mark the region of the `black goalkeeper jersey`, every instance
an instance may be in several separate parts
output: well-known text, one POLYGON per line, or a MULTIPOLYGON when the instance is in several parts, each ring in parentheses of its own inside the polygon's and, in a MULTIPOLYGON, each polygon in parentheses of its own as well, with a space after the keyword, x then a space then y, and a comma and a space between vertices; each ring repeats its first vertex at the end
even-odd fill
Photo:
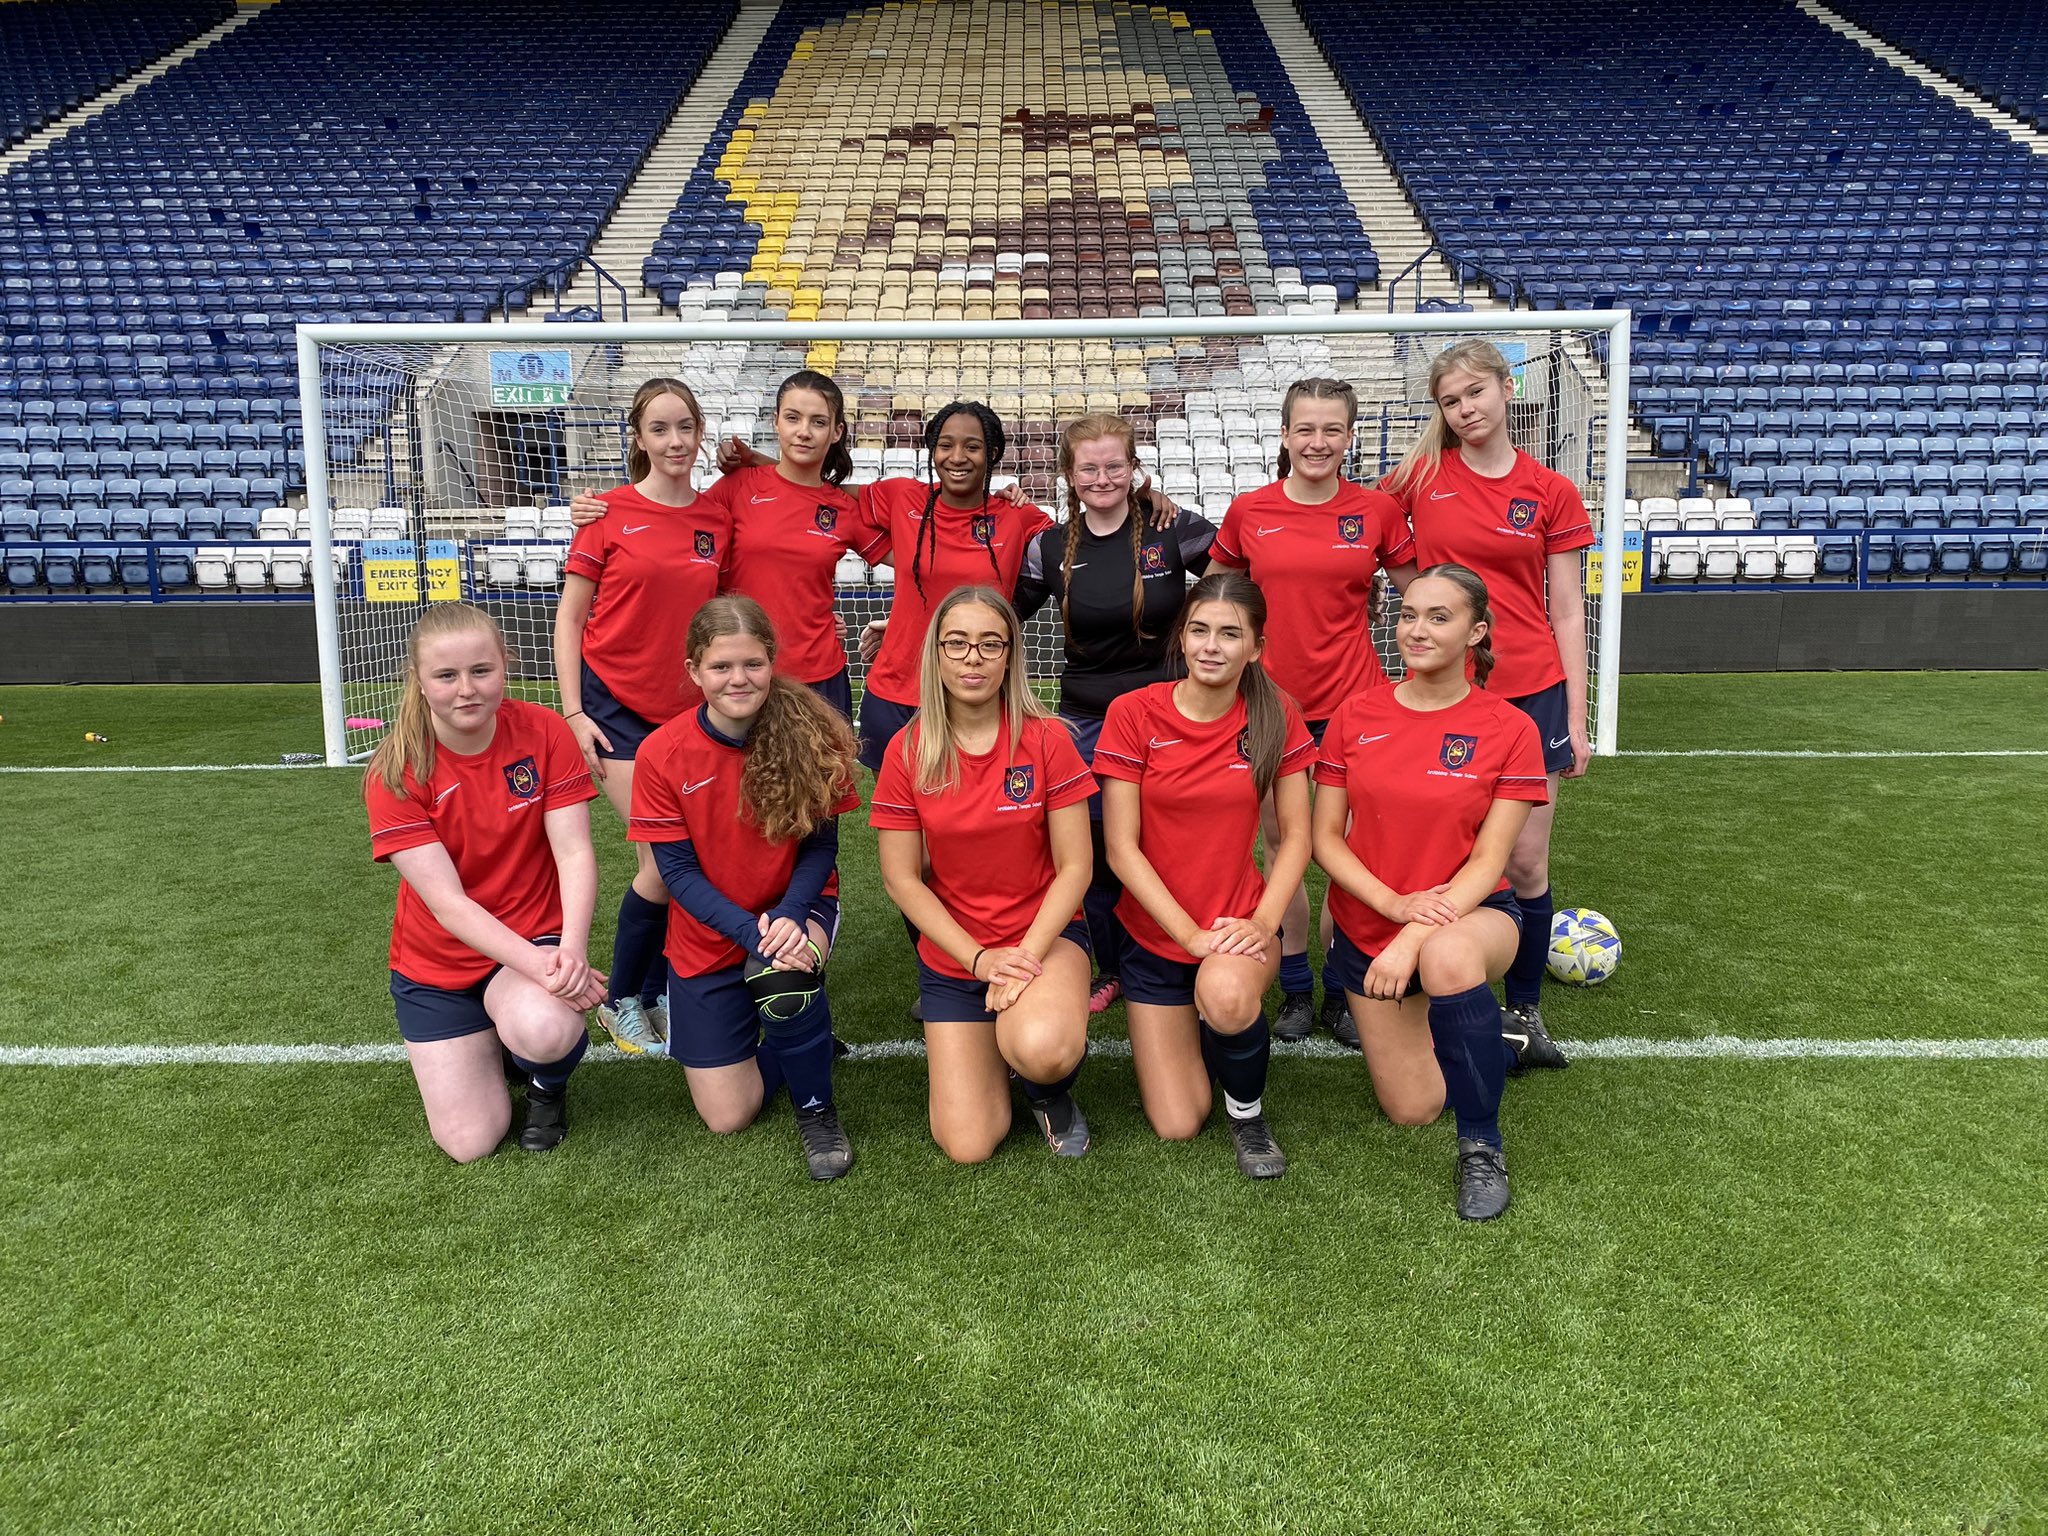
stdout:
MULTIPOLYGON (((1128 526, 1098 537, 1083 523, 1074 559, 1059 709, 1065 714, 1100 718, 1118 696, 1176 675, 1168 660, 1170 635, 1190 579, 1205 573, 1216 528, 1198 513, 1182 508, 1175 525, 1162 531, 1141 523, 1137 562, 1143 586, 1142 631, 1133 625, 1133 555, 1128 526)), ((1048 601, 1057 606, 1066 594, 1062 566, 1067 531, 1064 525, 1045 530, 1029 544, 1016 590, 1016 607, 1026 620, 1048 601)))

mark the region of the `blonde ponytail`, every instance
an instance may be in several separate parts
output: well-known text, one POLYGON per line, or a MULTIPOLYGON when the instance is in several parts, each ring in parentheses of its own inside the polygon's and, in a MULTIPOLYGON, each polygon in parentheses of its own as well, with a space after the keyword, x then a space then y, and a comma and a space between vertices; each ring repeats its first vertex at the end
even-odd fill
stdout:
POLYGON ((1383 483, 1389 493, 1402 497, 1432 484, 1439 471, 1443 453, 1458 442, 1437 399, 1439 384, 1452 371, 1463 370, 1477 374, 1490 373, 1501 379, 1504 388, 1512 392, 1513 374, 1506 357, 1493 342, 1476 338, 1452 344, 1437 355, 1430 366, 1427 389, 1432 411, 1415 443, 1383 483))
POLYGON ((432 718, 419 677, 419 658, 425 646, 439 639, 467 631, 483 631, 493 638, 509 672, 512 657, 497 621, 485 611, 468 603, 453 602, 431 605, 421 615, 408 638, 407 657, 401 676, 401 694, 396 721, 372 754, 367 767, 366 782, 377 781, 396 797, 406 797, 405 778, 409 769, 416 785, 425 786, 434 771, 437 740, 432 727, 432 718))

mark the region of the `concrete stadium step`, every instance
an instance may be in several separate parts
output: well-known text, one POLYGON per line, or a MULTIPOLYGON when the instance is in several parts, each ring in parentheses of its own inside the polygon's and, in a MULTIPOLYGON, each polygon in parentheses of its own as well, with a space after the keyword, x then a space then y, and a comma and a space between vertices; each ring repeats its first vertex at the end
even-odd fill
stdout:
POLYGON ((1871 54, 1974 115, 2036 155, 2048 155, 2048 136, 1971 90, 1923 64, 1905 52, 1815 0, 1798 0, 1798 9, 1861 46, 1871 54))
POLYGON ((264 8, 244 5, 234 15, 81 105, 57 121, 29 136, 0 156, 0 176, 26 162, 32 156, 65 138, 79 127, 116 106, 195 55, 256 18, 264 8))
MULTIPOLYGON (((659 317, 659 305, 642 282, 642 269, 710 137, 779 8, 778 0, 742 0, 735 19, 663 130, 592 246, 591 259, 625 286, 630 314, 635 320, 659 317)), ((565 308, 586 305, 603 310, 605 319, 617 319, 617 295, 585 266, 577 270, 562 300, 565 308)))
MULTIPOLYGON (((1358 308, 1382 309, 1388 284, 1435 243, 1376 140, 1328 64, 1292 0, 1255 0, 1255 7, 1380 261, 1380 282, 1373 291, 1361 294, 1358 308)), ((1420 298, 1456 299, 1457 283, 1448 266, 1438 259, 1420 268, 1420 293, 1413 274, 1400 288, 1400 308, 1412 309, 1420 298)), ((1477 310, 1500 309, 1485 290, 1469 286, 1464 297, 1477 310)))

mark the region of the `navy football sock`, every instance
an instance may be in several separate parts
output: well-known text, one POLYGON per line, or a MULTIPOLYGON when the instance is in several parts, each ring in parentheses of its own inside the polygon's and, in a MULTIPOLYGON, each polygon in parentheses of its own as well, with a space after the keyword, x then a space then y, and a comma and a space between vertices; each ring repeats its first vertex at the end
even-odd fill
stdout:
POLYGON ((643 1006, 652 1009, 666 992, 670 976, 670 967, 665 955, 657 950, 640 990, 640 996, 643 1006))
POLYGON ((659 967, 668 914, 667 905, 648 901, 629 885, 619 907, 608 987, 608 1002, 641 996, 652 973, 659 967))
POLYGON ((1539 1003, 1541 983, 1545 971, 1554 909, 1552 891, 1547 887, 1539 895, 1532 897, 1515 896, 1522 915, 1522 930, 1516 955, 1505 977, 1506 1000, 1509 1006, 1539 1003))
POLYGON ((1271 1037, 1268 1020, 1262 1011, 1248 1028, 1236 1034, 1220 1033, 1203 1024, 1205 1056, 1212 1064, 1216 1080, 1226 1096, 1226 1110, 1241 1119, 1261 1112, 1261 1101, 1270 1063, 1271 1037))
POLYGON ((1446 1097, 1454 1111, 1459 1136, 1501 1146, 1498 1115, 1509 1058, 1501 1042, 1502 1010, 1490 987, 1482 985, 1466 991, 1430 999, 1429 1019, 1435 1055, 1445 1080, 1446 1097))
POLYGON ((1314 978, 1306 951, 1295 954, 1283 954, 1278 979, 1283 992, 1290 993, 1311 992, 1314 987, 1314 978))
POLYGON ((764 1037, 757 1047, 756 1064, 761 1076, 763 1085, 763 1105, 767 1104, 784 1084, 784 1075, 780 1057, 773 1046, 764 1037))
POLYGON ((764 1049, 774 1054, 790 1092, 792 1104, 800 1110, 830 1106, 833 1101, 832 1072, 833 1054, 830 1009, 822 988, 800 1012, 786 1021, 764 1021, 764 1049))
POLYGON ((1077 1064, 1072 1070, 1053 1083, 1040 1083, 1018 1075, 1017 1080, 1027 1100, 1034 1104, 1043 1104, 1073 1089, 1081 1072, 1082 1064, 1077 1064))
POLYGON ((587 1034, 581 1034, 568 1052, 557 1060, 543 1063, 511 1053, 512 1059, 525 1074, 533 1087, 545 1093, 558 1094, 563 1090, 571 1073, 586 1052, 589 1042, 587 1034))
POLYGON ((1096 974, 1105 977, 1119 976, 1123 942, 1123 926, 1115 915, 1115 908, 1122 894, 1122 885, 1108 865, 1101 821, 1095 821, 1091 823, 1094 859, 1091 881, 1083 897, 1083 908, 1089 933, 1096 974))

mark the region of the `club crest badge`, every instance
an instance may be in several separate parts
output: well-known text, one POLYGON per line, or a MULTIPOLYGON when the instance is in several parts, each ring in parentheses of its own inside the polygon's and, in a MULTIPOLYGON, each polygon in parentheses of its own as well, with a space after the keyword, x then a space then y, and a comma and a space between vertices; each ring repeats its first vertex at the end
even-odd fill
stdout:
POLYGON ((997 521, 993 514, 977 514, 971 519, 970 532, 974 541, 986 547, 992 546, 997 521))
POLYGON ((830 533, 835 530, 838 514, 838 508, 828 504, 816 504, 814 514, 815 525, 819 531, 830 533))
POLYGON ((512 764, 505 766, 503 770, 510 791, 520 799, 530 799, 538 792, 540 785, 537 767, 534 757, 530 755, 512 764))
POLYGON ((1018 765, 1008 769, 1005 776, 1004 789, 1007 798, 1013 803, 1024 804, 1030 800, 1035 786, 1035 768, 1031 765, 1018 765))
POLYGON ((1337 518, 1337 530, 1340 538, 1348 544, 1356 545, 1363 536, 1364 529, 1362 516, 1357 514, 1344 514, 1337 518))
POLYGON ((1141 575, 1155 575, 1164 574, 1167 569, 1165 550, 1158 544, 1146 544, 1141 547, 1139 554, 1139 562, 1141 575))
POLYGON ((1445 733, 1440 750, 1440 761, 1445 768, 1455 770, 1461 769, 1468 765, 1476 752, 1478 741, 1477 736, 1445 733))
POLYGON ((1508 511, 1508 519, 1512 527, 1518 530, 1528 528, 1535 520, 1538 510, 1538 504, 1534 499, 1519 499, 1510 500, 1508 511))
POLYGON ((716 537, 711 531, 697 531, 694 536, 694 550, 697 557, 706 559, 713 558, 716 553, 716 537))

